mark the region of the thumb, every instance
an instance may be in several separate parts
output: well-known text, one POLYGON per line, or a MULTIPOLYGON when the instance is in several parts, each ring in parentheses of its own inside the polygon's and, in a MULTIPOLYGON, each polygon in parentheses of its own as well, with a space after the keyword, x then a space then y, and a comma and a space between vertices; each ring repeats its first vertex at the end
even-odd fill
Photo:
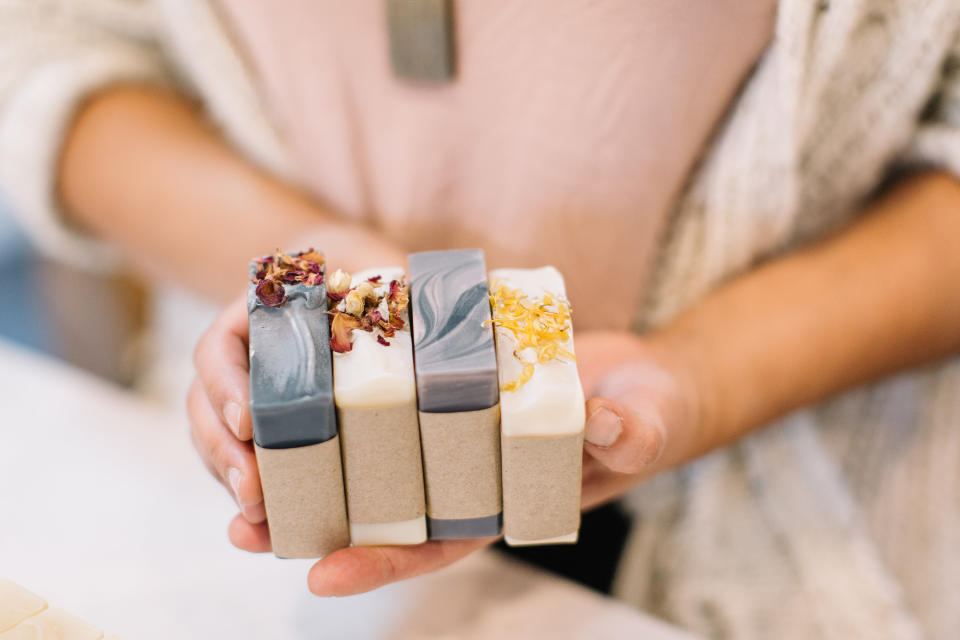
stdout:
POLYGON ((616 400, 599 397, 590 399, 586 406, 587 421, 585 426, 584 447, 588 453, 611 471, 628 474, 638 473, 648 468, 661 457, 666 443, 666 431, 662 414, 654 402, 632 393, 635 397, 616 400))

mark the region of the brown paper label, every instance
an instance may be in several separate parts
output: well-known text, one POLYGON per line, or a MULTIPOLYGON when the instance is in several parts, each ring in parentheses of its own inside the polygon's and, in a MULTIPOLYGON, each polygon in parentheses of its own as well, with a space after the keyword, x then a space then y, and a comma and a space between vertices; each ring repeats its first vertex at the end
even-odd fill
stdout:
POLYGON ((566 535, 578 530, 580 519, 580 505, 583 432, 577 434, 555 437, 502 437, 504 534, 519 540, 539 540, 566 535))
POLYGON ((349 521, 356 524, 374 524, 407 521, 425 515, 425 503, 418 416, 415 401, 407 405, 381 408, 346 408, 338 410, 338 415, 349 521))
POLYGON ((339 437, 321 443, 302 447, 282 449, 267 449, 255 446, 273 550, 277 556, 287 558, 310 558, 321 557, 350 544, 341 467, 339 437))
POLYGON ((450 413, 419 413, 428 515, 433 518, 452 519, 484 517, 498 514, 501 510, 501 486, 499 420, 499 405, 477 411, 450 413))

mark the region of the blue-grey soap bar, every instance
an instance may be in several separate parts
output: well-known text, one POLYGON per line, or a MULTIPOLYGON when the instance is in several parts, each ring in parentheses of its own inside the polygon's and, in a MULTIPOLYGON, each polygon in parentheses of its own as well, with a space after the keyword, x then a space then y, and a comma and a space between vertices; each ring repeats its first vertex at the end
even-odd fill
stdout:
POLYGON ((491 318, 485 260, 479 248, 415 253, 409 256, 411 283, 411 304, 415 367, 419 408, 423 412, 462 412, 486 409, 497 404, 499 399, 497 363, 492 328, 488 322, 491 318))
POLYGON ((338 434, 333 396, 331 356, 325 285, 284 285, 288 301, 278 307, 265 307, 255 295, 255 284, 250 283, 247 297, 250 334, 250 394, 255 443, 261 447, 275 449, 306 446, 327 441, 338 434))

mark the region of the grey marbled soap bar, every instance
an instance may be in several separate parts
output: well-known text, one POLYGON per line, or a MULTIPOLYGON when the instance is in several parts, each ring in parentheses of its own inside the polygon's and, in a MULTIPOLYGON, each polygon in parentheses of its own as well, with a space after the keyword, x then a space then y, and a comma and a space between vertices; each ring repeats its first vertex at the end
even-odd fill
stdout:
POLYGON ((327 441, 338 435, 333 395, 329 323, 326 311, 326 290, 324 284, 308 286, 302 284, 284 285, 288 300, 281 307, 267 307, 260 302, 255 293, 255 284, 250 283, 247 297, 250 333, 250 394, 255 443, 263 448, 278 449, 306 446, 327 441))
POLYGON ((411 283, 411 305, 419 410, 438 413, 472 411, 489 408, 497 404, 499 399, 497 365, 492 327, 486 323, 491 317, 488 295, 487 274, 483 253, 479 248, 415 253, 409 256, 411 283))

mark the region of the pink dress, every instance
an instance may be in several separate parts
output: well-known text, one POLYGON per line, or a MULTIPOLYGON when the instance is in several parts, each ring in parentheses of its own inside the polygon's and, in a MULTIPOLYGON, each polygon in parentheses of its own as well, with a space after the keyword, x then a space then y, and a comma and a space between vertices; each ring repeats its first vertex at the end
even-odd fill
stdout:
POLYGON ((672 205, 710 135, 772 35, 774 0, 598 0, 462 0, 454 3, 457 75, 453 82, 439 86, 420 85, 395 77, 390 69, 384 0, 219 0, 260 81, 263 98, 287 140, 314 195, 340 215, 370 224, 410 251, 471 246, 485 248, 489 268, 555 265, 564 273, 578 328, 628 329, 636 313, 655 251, 672 205))

